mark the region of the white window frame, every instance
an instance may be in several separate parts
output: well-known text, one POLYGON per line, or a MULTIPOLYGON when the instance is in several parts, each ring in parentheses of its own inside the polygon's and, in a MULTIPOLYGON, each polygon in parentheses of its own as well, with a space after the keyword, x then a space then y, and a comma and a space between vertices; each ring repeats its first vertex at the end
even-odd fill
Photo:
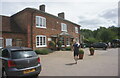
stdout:
POLYGON ((78 27, 75 27, 75 33, 78 33, 78 27))
POLYGON ((67 32, 67 24, 63 23, 61 23, 61 31, 63 31, 67 32))
POLYGON ((68 38, 66 38, 66 45, 67 47, 70 46, 70 39, 68 38), (68 44, 67 45, 67 43, 68 43, 68 44))
POLYGON ((6 46, 12 46, 12 38, 6 38, 6 46))
POLYGON ((0 47, 1 49, 3 46, 3 44, 4 42, 2 37, 0 37, 0 42, 1 40, 0 44, 1 42, 0 47))
POLYGON ((36 47, 47 47, 47 45, 46 42, 47 44, 46 39, 47 39, 45 35, 37 35, 36 38, 36 47), (37 37, 39 37, 39 41, 37 41, 37 37), (42 36, 42 41, 40 41, 40 39, 42 36), (44 36, 45 38, 45 44, 44 41, 44 36), (42 46, 41 43, 40 42, 42 42, 42 46), (38 42, 38 46, 37 44, 38 42))
POLYGON ((41 16, 36 16, 36 27, 39 28, 46 28, 46 18, 41 16))
POLYGON ((65 38, 63 37, 61 37, 62 45, 61 47, 65 47, 65 38))

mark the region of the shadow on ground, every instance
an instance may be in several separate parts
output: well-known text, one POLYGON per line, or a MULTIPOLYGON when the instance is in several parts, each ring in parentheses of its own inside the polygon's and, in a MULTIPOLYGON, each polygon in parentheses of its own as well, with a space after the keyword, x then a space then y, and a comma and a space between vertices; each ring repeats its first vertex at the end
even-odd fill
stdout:
POLYGON ((67 63, 69 64, 64 64, 67 65, 75 65, 77 63, 67 63))

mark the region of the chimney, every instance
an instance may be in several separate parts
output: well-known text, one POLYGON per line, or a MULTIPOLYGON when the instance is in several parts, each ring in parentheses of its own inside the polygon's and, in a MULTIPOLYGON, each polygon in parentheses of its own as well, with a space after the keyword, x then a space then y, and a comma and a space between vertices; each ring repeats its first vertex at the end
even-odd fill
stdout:
POLYGON ((64 18, 64 12, 60 12, 62 13, 58 13, 58 17, 65 19, 64 18))
POLYGON ((44 13, 45 11, 45 5, 44 4, 39 6, 39 10, 43 11, 44 13))

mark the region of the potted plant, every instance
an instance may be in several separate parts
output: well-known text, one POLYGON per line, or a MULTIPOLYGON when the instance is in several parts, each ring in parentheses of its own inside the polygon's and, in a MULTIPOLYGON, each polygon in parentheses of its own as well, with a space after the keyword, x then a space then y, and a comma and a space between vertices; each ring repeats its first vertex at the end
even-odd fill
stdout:
POLYGON ((61 50, 62 45, 62 41, 58 41, 57 43, 58 47, 58 50, 61 50))
POLYGON ((50 41, 49 45, 52 50, 55 50, 55 45, 56 45, 54 41, 50 41))
POLYGON ((89 48, 90 54, 90 55, 94 55, 94 48, 92 47, 89 48))
POLYGON ((83 59, 84 53, 84 52, 81 48, 79 51, 79 59, 83 59))

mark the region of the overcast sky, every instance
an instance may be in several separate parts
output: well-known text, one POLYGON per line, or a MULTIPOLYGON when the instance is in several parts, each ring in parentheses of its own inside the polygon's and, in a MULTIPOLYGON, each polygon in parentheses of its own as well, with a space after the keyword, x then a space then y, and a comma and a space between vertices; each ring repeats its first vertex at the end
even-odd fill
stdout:
POLYGON ((114 26, 118 26, 118 4, 119 0, 20 0, 22 1, 18 0, 1 0, 0 7, 1 11, 0 9, 0 15, 10 16, 28 7, 33 8, 39 9, 39 5, 45 4, 46 6, 46 12, 57 16, 58 13, 63 12, 65 13, 65 19, 66 19, 73 22, 78 24, 82 26, 80 27, 83 29, 89 29, 94 30, 100 27, 100 26, 107 27, 114 25, 114 26))

